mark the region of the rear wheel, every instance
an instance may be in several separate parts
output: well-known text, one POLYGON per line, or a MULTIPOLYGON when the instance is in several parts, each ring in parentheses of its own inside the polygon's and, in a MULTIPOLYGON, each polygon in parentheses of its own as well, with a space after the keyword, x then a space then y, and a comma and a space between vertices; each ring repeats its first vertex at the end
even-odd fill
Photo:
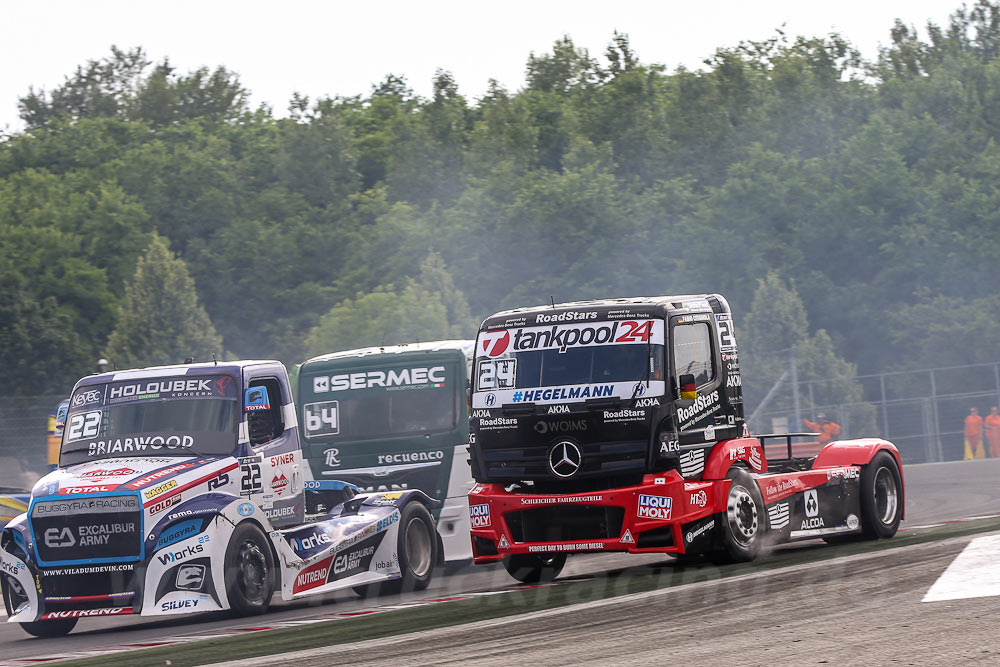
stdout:
POLYGON ((397 538, 397 553, 401 575, 399 579, 380 583, 354 587, 355 592, 363 598, 377 594, 392 594, 426 589, 430 583, 435 565, 438 559, 438 542, 434 521, 428 509, 421 502, 413 501, 402 507, 397 538))
POLYGON ((727 473, 726 478, 732 480, 727 498, 726 511, 721 523, 722 539, 721 549, 713 554, 713 560, 720 562, 742 562, 754 560, 758 555, 764 538, 765 526, 765 516, 763 498, 753 477, 745 470, 735 466, 727 473))
POLYGON ((225 584, 230 606, 237 614, 244 616, 261 614, 267 611, 274 591, 274 579, 275 569, 273 557, 265 535, 255 523, 245 522, 238 525, 231 538, 225 554, 225 584))
POLYGON ((58 619, 39 621, 21 623, 21 627, 28 633, 39 638, 53 638, 67 635, 76 626, 78 618, 67 618, 65 619, 58 619))
POLYGON ((862 531, 865 538, 873 540, 890 538, 896 533, 901 519, 903 500, 901 476, 896 461, 888 452, 882 451, 877 454, 868 465, 863 468, 861 475, 861 517, 862 531))
POLYGON ((553 580, 559 575, 565 564, 567 558, 567 554, 554 554, 546 556, 531 554, 515 554, 507 556, 503 559, 504 566, 512 577, 523 583, 529 583, 549 582, 553 580))

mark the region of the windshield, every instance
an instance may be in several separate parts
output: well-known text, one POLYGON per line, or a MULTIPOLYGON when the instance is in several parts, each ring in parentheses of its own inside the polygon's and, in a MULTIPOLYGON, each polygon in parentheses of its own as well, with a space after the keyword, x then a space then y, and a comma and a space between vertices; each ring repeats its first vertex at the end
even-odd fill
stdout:
POLYGON ((236 443, 236 429, 239 417, 237 382, 231 376, 174 376, 158 378, 147 378, 80 387, 72 396, 63 435, 59 464, 63 466, 111 457, 222 455, 233 453, 236 443))
POLYGON ((419 435, 450 431, 456 427, 459 404, 456 389, 454 364, 429 365, 416 367, 396 367, 322 375, 308 375, 303 385, 306 398, 321 399, 303 405, 304 435, 310 439, 334 436, 339 440, 356 440, 419 435))
POLYGON ((663 394, 664 347, 663 342, 664 323, 660 319, 530 327, 481 332, 477 347, 474 407, 498 407, 503 404, 526 402, 547 403, 607 397, 627 398, 663 394), (560 386, 563 390, 541 389, 560 386))

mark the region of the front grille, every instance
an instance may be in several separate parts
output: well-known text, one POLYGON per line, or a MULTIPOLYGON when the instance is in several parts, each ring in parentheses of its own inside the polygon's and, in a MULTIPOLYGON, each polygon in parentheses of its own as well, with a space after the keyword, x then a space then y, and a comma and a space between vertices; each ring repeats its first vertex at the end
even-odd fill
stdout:
POLYGON ((587 505, 552 505, 508 513, 503 516, 514 542, 554 542, 616 538, 620 535, 624 517, 625 508, 618 507, 587 505))
MULTIPOLYGON (((575 443, 581 450, 582 460, 580 469, 571 477, 575 480, 645 472, 647 465, 648 443, 644 441, 613 441, 592 443, 575 443)), ((482 454, 488 481, 559 480, 549 469, 548 456, 554 442, 541 445, 536 445, 483 449, 482 454)))
POLYGON ((36 502, 31 509, 31 525, 34 536, 34 542, 40 563, 68 563, 76 561, 125 561, 139 558, 142 544, 142 519, 141 506, 137 495, 126 496, 76 497, 36 502))

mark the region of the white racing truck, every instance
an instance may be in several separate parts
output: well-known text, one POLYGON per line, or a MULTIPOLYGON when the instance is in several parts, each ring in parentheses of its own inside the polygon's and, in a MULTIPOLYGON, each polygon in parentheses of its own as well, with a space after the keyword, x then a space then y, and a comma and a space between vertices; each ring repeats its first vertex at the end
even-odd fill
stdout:
POLYGON ((286 371, 277 360, 178 365, 100 374, 81 378, 72 392, 57 468, 33 486, 27 512, 11 520, 0 534, 0 582, 9 622, 19 622, 29 634, 46 637, 67 634, 81 617, 136 614, 153 616, 229 609, 244 615, 264 613, 277 590, 284 601, 350 587, 363 595, 378 585, 382 590, 426 588, 441 553, 431 513, 437 503, 419 490, 356 495, 353 486, 334 480, 314 481, 300 451, 297 417, 286 371))

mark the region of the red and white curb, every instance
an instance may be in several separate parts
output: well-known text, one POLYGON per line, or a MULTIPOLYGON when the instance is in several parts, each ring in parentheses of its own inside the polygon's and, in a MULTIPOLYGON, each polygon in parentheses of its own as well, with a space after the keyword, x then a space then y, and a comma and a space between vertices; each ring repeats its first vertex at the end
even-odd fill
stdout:
POLYGON ((470 599, 487 597, 522 590, 551 586, 559 584, 532 585, 517 586, 501 590, 466 593, 430 598, 408 602, 328 614, 302 619, 272 622, 224 629, 208 634, 179 635, 158 640, 124 643, 106 647, 4 661, 2 665, 17 666, 42 664, 62 660, 96 657, 146 648, 151 648, 245 635, 249 633, 301 626, 311 624, 373 615, 386 612, 470 599))

